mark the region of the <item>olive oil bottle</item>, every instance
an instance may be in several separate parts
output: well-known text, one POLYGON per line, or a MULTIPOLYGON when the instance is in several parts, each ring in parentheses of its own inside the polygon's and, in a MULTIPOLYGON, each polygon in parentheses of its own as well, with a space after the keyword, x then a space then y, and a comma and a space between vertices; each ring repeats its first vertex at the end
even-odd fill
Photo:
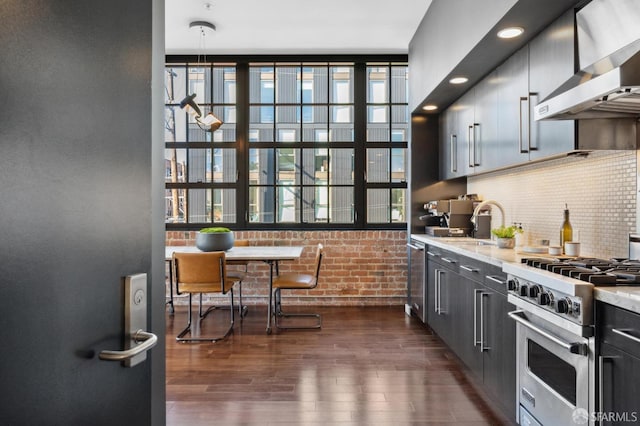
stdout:
POLYGON ((569 211, 568 206, 569 205, 565 204, 564 216, 564 220, 560 232, 560 245, 564 254, 564 243, 569 242, 573 240, 573 232, 571 224, 569 218, 569 211))

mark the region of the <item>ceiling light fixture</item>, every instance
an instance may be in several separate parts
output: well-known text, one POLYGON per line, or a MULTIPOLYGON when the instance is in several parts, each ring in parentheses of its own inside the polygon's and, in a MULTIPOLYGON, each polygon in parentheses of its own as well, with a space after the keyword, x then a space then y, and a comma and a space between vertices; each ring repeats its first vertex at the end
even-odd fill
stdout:
POLYGON ((455 77, 453 78, 452 78, 448 81, 452 84, 463 84, 467 82, 468 80, 468 78, 464 77, 455 77))
POLYGON ((422 109, 426 111, 434 111, 438 109, 437 105, 429 104, 422 107, 422 109))
POLYGON ((525 30, 521 27, 508 27, 499 31, 497 34, 498 37, 504 39, 508 39, 517 37, 523 34, 525 30))
MULTIPOLYGON (((180 108, 185 110, 188 114, 193 116, 196 123, 200 128, 208 132, 214 132, 222 126, 223 122, 210 111, 203 119, 201 109, 195 101, 196 93, 188 95, 180 102, 180 108)), ((189 28, 198 28, 200 32, 201 43, 200 50, 205 51, 204 42, 207 30, 216 31, 215 25, 206 21, 194 21, 189 24, 189 28)), ((198 55, 198 63, 200 63, 200 58, 198 55)), ((204 59, 206 62, 206 54, 204 59)))

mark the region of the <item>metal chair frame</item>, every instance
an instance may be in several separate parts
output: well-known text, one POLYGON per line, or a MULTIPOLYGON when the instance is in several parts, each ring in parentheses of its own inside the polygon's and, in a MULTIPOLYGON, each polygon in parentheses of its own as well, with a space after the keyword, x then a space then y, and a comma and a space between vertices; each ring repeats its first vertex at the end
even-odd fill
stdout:
MULTIPOLYGON (((274 282, 274 311, 275 319, 274 323, 276 328, 285 330, 288 329, 320 329, 322 325, 322 318, 320 314, 312 313, 291 313, 283 312, 282 309, 281 290, 309 290, 315 288, 318 284, 319 274, 324 253, 324 250, 322 244, 318 244, 315 267, 312 285, 302 285, 298 287, 294 286, 278 287, 278 278, 277 276, 274 282), (286 318, 288 317, 299 317, 316 318, 317 320, 316 324, 312 326, 283 326, 279 320, 281 318, 286 318)), ((286 274, 282 276, 286 278, 286 274)))
MULTIPOLYGON (((229 297, 230 303, 229 307, 211 306, 203 313, 202 292, 189 291, 188 319, 187 326, 176 336, 176 341, 181 342, 215 342, 224 339, 230 335, 233 329, 235 318, 235 310, 233 298, 233 285, 229 290, 225 292, 226 269, 224 252, 219 259, 220 293, 224 294, 229 293, 229 297), (199 306, 198 310, 199 320, 202 321, 210 313, 217 309, 229 309, 230 313, 230 325, 223 335, 212 337, 191 337, 185 338, 184 336, 191 332, 192 320, 192 295, 199 292, 199 306)), ((183 294, 180 290, 180 269, 179 260, 180 254, 175 253, 173 257, 173 270, 175 274, 176 294, 183 294)), ((195 255, 201 255, 200 252, 195 255)))

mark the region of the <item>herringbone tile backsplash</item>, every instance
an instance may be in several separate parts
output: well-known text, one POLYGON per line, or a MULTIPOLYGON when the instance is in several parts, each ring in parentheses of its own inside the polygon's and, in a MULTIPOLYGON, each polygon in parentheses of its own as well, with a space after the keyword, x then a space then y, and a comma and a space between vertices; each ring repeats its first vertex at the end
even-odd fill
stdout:
MULTIPOLYGON (((587 158, 567 157, 523 166, 516 168, 468 178, 467 193, 476 193, 483 199, 495 199, 505 208, 505 223, 522 222, 531 245, 542 239, 548 239, 552 245, 559 245, 559 232, 563 219, 564 205, 569 205, 570 219, 574 232, 574 239, 581 242, 581 254, 599 257, 625 257, 628 253, 628 233, 636 232, 637 172, 636 151, 603 151, 590 153, 587 158)), ((496 226, 499 214, 495 208, 492 226, 496 226)))

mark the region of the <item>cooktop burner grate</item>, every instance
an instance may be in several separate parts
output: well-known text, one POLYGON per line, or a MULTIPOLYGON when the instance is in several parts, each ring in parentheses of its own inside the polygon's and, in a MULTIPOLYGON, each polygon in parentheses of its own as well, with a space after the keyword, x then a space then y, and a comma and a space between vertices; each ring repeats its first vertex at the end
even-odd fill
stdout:
POLYGON ((610 260, 594 258, 579 258, 561 257, 559 258, 523 258, 522 263, 532 267, 598 285, 640 285, 640 261, 616 258, 610 260))

